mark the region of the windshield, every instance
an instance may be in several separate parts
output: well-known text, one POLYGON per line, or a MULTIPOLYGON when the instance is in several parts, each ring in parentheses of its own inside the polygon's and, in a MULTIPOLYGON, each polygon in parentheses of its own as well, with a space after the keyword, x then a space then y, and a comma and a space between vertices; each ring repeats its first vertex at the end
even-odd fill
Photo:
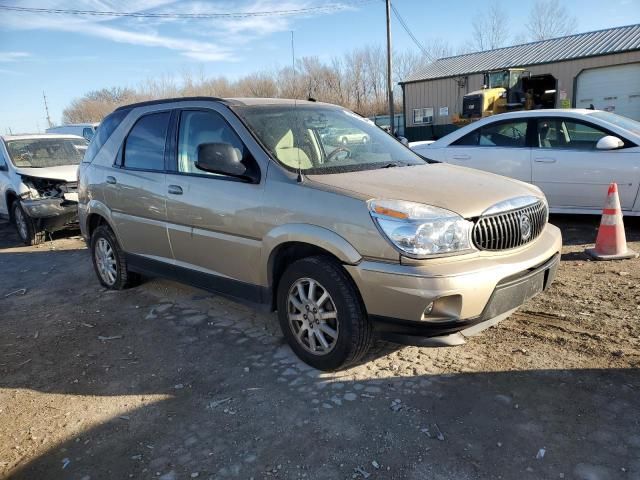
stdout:
POLYGON ((7 149, 11 160, 15 167, 42 168, 69 165, 78 165, 81 161, 88 144, 86 141, 80 138, 75 139, 63 138, 38 138, 36 139, 10 140, 6 142, 7 149))
POLYGON ((341 108, 327 106, 291 105, 262 105, 234 107, 234 111, 247 123, 249 127, 276 160, 288 169, 294 171, 299 169, 308 174, 324 174, 389 167, 425 164, 424 160, 374 124, 352 112, 341 108))
POLYGON ((627 117, 625 117, 612 113, 604 111, 596 111, 588 114, 593 117, 607 122, 613 124, 617 126, 625 129, 637 135, 640 135, 640 122, 634 120, 627 117))

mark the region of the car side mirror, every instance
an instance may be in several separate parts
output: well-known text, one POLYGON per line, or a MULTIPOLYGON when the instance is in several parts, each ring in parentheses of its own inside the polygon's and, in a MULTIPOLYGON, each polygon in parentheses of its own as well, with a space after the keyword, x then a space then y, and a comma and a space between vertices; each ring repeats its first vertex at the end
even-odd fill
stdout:
POLYGON ((601 150, 611 150, 623 147, 624 143, 620 138, 613 136, 609 135, 601 138, 596 145, 596 149, 601 150))
POLYGON ((243 159, 240 152, 230 144, 226 143, 206 143, 198 145, 197 158, 195 165, 198 169, 209 172, 238 178, 253 182, 257 181, 255 173, 250 171, 242 161, 243 159))

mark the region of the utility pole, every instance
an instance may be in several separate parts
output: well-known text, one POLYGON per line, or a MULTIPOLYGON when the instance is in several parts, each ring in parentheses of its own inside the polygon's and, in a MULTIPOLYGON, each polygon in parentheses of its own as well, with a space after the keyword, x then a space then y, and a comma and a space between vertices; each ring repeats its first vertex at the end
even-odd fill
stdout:
POLYGON ((49 128, 53 127, 53 125, 50 118, 47 102, 46 96, 44 91, 43 90, 44 107, 45 105, 46 118, 48 125, 49 128))
POLYGON ((392 54, 391 31, 390 26, 391 4, 391 0, 386 0, 386 21, 387 43, 387 79, 388 97, 389 117, 392 136, 395 131, 394 104, 393 97, 392 63, 392 54))

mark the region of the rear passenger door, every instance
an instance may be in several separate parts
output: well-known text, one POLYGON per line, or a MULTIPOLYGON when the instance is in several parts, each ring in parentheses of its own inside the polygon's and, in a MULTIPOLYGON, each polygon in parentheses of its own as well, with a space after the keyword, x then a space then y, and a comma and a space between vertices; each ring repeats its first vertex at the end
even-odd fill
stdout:
POLYGON ((639 174, 634 157, 638 155, 625 148, 610 150, 598 150, 595 145, 603 137, 612 134, 602 128, 589 122, 571 118, 551 117, 536 119, 536 145, 532 151, 533 165, 533 183, 542 189, 552 207, 559 208, 581 208, 598 209, 602 207, 605 199, 608 185, 612 182, 617 182, 622 209, 632 209, 638 188, 639 174))
POLYGON ((211 109, 185 109, 180 112, 178 125, 174 134, 173 158, 171 168, 167 175, 167 204, 168 230, 176 265, 193 269, 218 277, 217 283, 208 285, 223 293, 238 294, 250 296, 255 293, 250 289, 244 293, 234 289, 259 282, 259 271, 256 267, 260 260, 262 240, 261 219, 264 182, 251 183, 232 177, 201 170, 195 166, 199 146, 208 143, 226 143, 232 146, 245 165, 251 164, 260 171, 252 155, 230 122, 235 121, 227 112, 211 109))
POLYGON ((116 164, 107 175, 105 192, 123 249, 128 253, 141 255, 151 259, 172 262, 172 255, 166 229, 165 180, 165 147, 171 112, 163 111, 144 114, 134 124, 123 143, 116 164))
POLYGON ((511 120, 491 122, 479 127, 452 143, 446 150, 446 162, 491 172, 524 181, 531 182, 530 149, 527 145, 527 118, 511 120))

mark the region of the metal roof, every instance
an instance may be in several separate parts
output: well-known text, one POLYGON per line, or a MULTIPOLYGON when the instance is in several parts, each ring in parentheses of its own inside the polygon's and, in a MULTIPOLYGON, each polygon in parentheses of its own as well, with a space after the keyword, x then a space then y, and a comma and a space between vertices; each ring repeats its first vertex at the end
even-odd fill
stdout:
POLYGON ((631 25, 584 33, 491 50, 466 54, 439 59, 410 75, 403 83, 459 76, 505 68, 527 66, 623 52, 636 50, 640 50, 640 24, 631 25))

